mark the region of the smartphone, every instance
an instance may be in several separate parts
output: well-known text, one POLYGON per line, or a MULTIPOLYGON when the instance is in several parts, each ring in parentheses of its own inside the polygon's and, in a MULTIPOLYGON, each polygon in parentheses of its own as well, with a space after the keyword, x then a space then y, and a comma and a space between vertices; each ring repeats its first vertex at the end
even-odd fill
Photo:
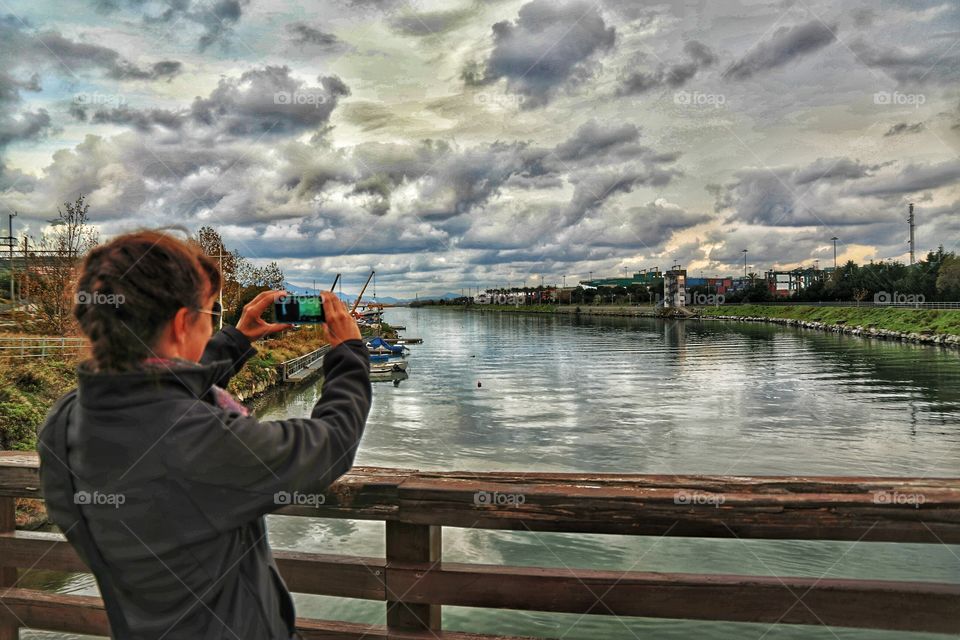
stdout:
POLYGON ((295 324, 319 324, 325 322, 325 317, 322 297, 318 295, 288 295, 280 298, 274 303, 275 322, 295 324))

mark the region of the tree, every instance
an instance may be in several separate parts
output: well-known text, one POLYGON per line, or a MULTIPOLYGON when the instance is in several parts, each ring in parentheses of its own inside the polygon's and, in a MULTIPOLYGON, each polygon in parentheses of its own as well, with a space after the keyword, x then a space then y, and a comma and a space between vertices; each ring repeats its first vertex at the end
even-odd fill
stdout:
POLYGON ((39 265, 30 268, 29 277, 32 301, 39 317, 38 322, 40 329, 57 335, 65 335, 76 331, 72 316, 74 287, 80 262, 84 255, 99 242, 98 233, 89 223, 89 205, 85 201, 81 193, 74 203, 65 202, 63 208, 57 208, 58 217, 51 222, 50 229, 43 234, 40 241, 35 243, 42 257, 39 265))
POLYGON ((240 275, 245 266, 245 259, 237 253, 229 251, 225 246, 219 233, 213 228, 209 226, 203 226, 198 230, 197 239, 204 253, 214 259, 219 265, 221 270, 223 293, 223 303, 225 308, 233 310, 239 303, 242 282, 240 275))
POLYGON ((939 273, 936 280, 936 288, 938 293, 945 299, 955 301, 960 300, 960 259, 956 256, 951 255, 947 257, 944 257, 939 266, 939 273))

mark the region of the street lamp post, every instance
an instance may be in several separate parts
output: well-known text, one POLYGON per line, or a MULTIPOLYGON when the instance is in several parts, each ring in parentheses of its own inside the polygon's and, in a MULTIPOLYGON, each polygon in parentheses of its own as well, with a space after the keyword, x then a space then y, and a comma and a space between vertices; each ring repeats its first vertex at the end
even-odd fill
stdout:
POLYGON ((744 255, 744 277, 746 280, 747 274, 747 256, 748 250, 743 248, 742 252, 744 255))
POLYGON ((834 269, 836 272, 837 266, 837 244, 838 237, 835 236, 830 239, 833 241, 834 257, 834 269))
POLYGON ((15 296, 14 283, 15 280, 14 275, 14 239, 12 231, 12 219, 18 215, 16 211, 8 215, 9 239, 9 256, 10 260, 9 264, 10 280, 10 303, 13 304, 15 296))

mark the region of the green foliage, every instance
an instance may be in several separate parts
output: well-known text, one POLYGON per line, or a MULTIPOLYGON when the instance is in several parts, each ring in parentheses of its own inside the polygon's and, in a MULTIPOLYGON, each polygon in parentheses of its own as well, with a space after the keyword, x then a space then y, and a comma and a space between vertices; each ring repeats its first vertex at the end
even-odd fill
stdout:
POLYGON ((699 310, 703 316, 726 316, 749 317, 784 318, 865 327, 912 333, 923 333, 960 335, 960 310, 887 308, 881 307, 823 307, 792 305, 745 305, 733 307, 721 307, 706 307, 699 310))
POLYGON ((841 265, 823 281, 815 283, 795 296, 794 300, 809 301, 854 301, 861 295, 863 300, 870 301, 880 292, 916 295, 922 295, 926 301, 960 301, 960 266, 954 253, 945 251, 941 246, 937 251, 928 253, 925 259, 911 266, 895 261, 882 261, 859 265, 851 261, 841 265), (941 286, 940 274, 944 274, 941 286))
POLYGON ((0 450, 35 450, 37 431, 43 422, 49 409, 57 399, 75 385, 76 380, 74 363, 53 359, 39 361, 19 361, 0 364, 0 450))
POLYGON ((960 257, 952 255, 946 257, 939 270, 936 285, 938 293, 948 299, 955 300, 960 300, 960 257))

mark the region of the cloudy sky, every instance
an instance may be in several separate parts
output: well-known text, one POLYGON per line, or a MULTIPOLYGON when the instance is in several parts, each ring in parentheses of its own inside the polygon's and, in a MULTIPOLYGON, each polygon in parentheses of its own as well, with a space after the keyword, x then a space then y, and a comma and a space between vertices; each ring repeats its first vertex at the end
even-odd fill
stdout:
POLYGON ((378 294, 405 295, 459 291, 460 287, 567 281, 680 262, 695 274, 729 274, 742 270, 743 248, 755 270, 833 262, 832 236, 838 236, 841 259, 906 259, 906 203, 917 203, 919 249, 956 248, 960 233, 960 7, 955 1, 692 1, 659 3, 628 0, 267 1, 263 0, 77 0, 71 2, 0 0, 0 212, 18 211, 17 226, 37 236, 62 202, 85 193, 102 237, 148 225, 216 226, 230 245, 258 261, 278 260, 293 283, 325 282, 343 271, 347 289, 356 291, 370 268, 378 269, 378 294))

